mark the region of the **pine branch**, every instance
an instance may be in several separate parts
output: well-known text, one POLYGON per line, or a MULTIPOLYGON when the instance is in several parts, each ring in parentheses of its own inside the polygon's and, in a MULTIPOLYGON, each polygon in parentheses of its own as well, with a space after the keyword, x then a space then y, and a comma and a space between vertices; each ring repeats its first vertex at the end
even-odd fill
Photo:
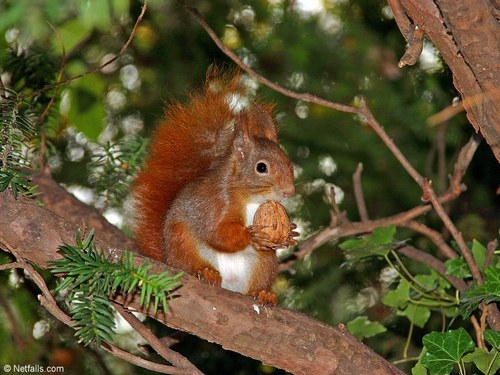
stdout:
POLYGON ((68 302, 72 318, 75 322, 72 327, 76 329, 76 336, 86 345, 96 343, 99 347, 104 342, 111 343, 115 325, 114 314, 114 309, 110 300, 115 294, 133 295, 139 292, 141 306, 149 306, 153 303, 153 310, 155 314, 161 305, 164 314, 168 309, 168 299, 171 290, 179 286, 182 273, 172 276, 166 272, 155 274, 150 273, 151 266, 145 262, 136 267, 134 257, 130 252, 124 251, 116 258, 98 250, 93 242, 94 230, 83 240, 79 230, 76 236, 76 245, 65 244, 59 247, 59 253, 62 257, 51 262, 51 273, 64 276, 56 288, 56 292, 69 290, 68 302))

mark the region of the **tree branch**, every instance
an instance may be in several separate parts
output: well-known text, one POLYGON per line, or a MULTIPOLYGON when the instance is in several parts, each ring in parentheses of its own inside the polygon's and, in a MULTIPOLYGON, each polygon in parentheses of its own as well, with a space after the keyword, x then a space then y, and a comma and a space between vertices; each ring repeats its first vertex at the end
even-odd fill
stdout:
MULTIPOLYGON (((117 357, 135 365, 149 370, 167 374, 179 375, 186 374, 183 369, 179 369, 173 366, 165 365, 153 362, 137 356, 123 350, 115 346, 105 342, 101 347, 105 351, 117 357)), ((41 305, 57 319, 70 327, 72 327, 73 322, 69 316, 59 308, 53 299, 43 294, 38 296, 41 305)))
POLYGON ((363 169, 363 164, 359 162, 355 172, 353 175, 353 186, 354 194, 357 206, 361 221, 365 222, 369 220, 369 217, 365 201, 362 187, 361 176, 363 169))
POLYGON ((430 201, 434 209, 444 224, 455 240, 463 256, 469 267, 474 278, 479 284, 483 284, 483 278, 475 261, 461 234, 453 223, 437 198, 429 180, 424 183, 423 190, 424 196, 430 201))
POLYGON ((306 93, 299 93, 295 91, 287 89, 269 80, 244 63, 231 49, 226 46, 195 7, 190 6, 182 0, 177 0, 197 21, 203 28, 221 51, 225 54, 237 65, 244 71, 251 75, 260 83, 288 97, 313 103, 329 108, 348 113, 359 113, 359 108, 329 101, 314 95, 306 93))
MULTIPOLYGON (((153 316, 151 311, 140 310, 171 328, 187 331, 211 342, 215 342, 226 348, 297 374, 305 374, 316 373, 321 374, 344 373, 369 374, 389 374, 400 373, 397 369, 360 342, 343 329, 329 326, 296 312, 277 307, 273 309, 256 306, 252 298, 219 288, 209 287, 193 277, 187 275, 182 278, 183 284, 176 292, 175 298, 170 300, 167 316, 160 312, 153 316)), ((74 243, 74 238, 77 227, 42 207, 37 206, 34 202, 23 197, 16 201, 9 192, 0 192, 0 246, 24 259, 43 268, 47 267, 48 262, 59 257, 57 250, 62 243, 74 243)), ((161 263, 149 260, 153 265, 152 272, 174 271, 161 263)), ((96 244, 105 251, 110 247, 100 239, 102 231, 96 231, 96 244)), ((137 300, 127 301, 118 299, 117 302, 141 310, 137 300)), ((144 258, 136 256, 137 262, 142 262, 144 258)))
POLYGON ((430 228, 423 224, 413 220, 405 224, 404 226, 417 232, 424 235, 432 241, 444 256, 445 256, 449 259, 457 259, 458 255, 446 242, 443 237, 440 233, 430 228))
POLYGON ((500 107, 498 103, 500 99, 500 69, 498 69, 498 35, 500 35, 500 24, 496 18, 494 9, 489 0, 479 0, 474 2, 462 0, 392 0, 388 1, 401 32, 410 44, 408 30, 412 28, 420 30, 434 45, 439 51, 444 61, 453 73, 453 83, 462 96, 462 103, 465 109, 469 120, 476 131, 480 131, 491 148, 496 158, 500 162, 500 107))
POLYGON ((148 328, 132 314, 132 312, 116 302, 113 304, 117 312, 145 339, 158 354, 178 368, 181 374, 190 375, 197 375, 202 374, 198 369, 183 356, 176 352, 165 346, 163 342, 153 334, 149 328, 148 328))

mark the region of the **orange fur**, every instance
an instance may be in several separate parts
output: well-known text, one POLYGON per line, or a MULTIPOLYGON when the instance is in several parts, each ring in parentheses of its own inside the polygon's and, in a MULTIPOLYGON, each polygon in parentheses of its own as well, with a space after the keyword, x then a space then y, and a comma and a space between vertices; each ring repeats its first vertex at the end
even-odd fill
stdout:
MULTIPOLYGON (((160 123, 156 131, 151 137, 150 154, 143 170, 139 172, 133 188, 135 200, 136 220, 136 240, 143 254, 154 259, 163 260, 164 256, 163 244, 163 221, 168 208, 182 187, 190 180, 209 167, 218 154, 222 153, 226 150, 217 150, 218 145, 217 140, 218 135, 221 131, 221 124, 227 124, 234 116, 226 102, 228 94, 237 90, 240 76, 237 74, 233 76, 225 75, 216 77, 207 75, 207 84, 202 95, 193 95, 188 105, 176 102, 168 106, 165 112, 165 120, 160 123), (215 91, 211 88, 211 84, 220 86, 220 90, 215 91)), ((218 75, 218 71, 211 74, 218 75)))
POLYGON ((250 213, 257 205, 269 200, 280 200, 289 197, 294 191, 292 164, 279 145, 275 123, 272 119, 272 105, 257 102, 247 103, 239 74, 222 74, 214 69, 207 77, 207 82, 201 95, 191 95, 189 104, 173 103, 166 108, 165 117, 151 138, 150 153, 144 168, 138 175, 133 188, 136 239, 143 254, 202 278, 208 283, 255 296, 263 303, 276 304, 276 296, 269 290, 276 276, 277 262, 275 244, 269 241, 260 229, 252 226, 250 213))

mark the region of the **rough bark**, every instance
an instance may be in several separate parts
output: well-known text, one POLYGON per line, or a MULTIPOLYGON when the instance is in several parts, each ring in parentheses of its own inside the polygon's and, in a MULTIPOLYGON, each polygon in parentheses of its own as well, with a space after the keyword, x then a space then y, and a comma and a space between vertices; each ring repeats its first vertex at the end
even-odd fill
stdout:
MULTIPOLYGON (((145 311, 149 315, 170 327, 188 332, 231 350, 297 374, 393 374, 401 372, 353 337, 342 326, 332 327, 299 313, 282 308, 267 308, 257 306, 251 298, 219 288, 209 287, 191 276, 185 276, 181 287, 175 293, 175 298, 170 301, 167 317, 160 313, 155 316, 145 311)), ((56 249, 64 242, 73 244, 77 226, 48 210, 56 207, 60 201, 71 199, 62 195, 56 200, 51 197, 52 191, 56 194, 63 193, 52 188, 41 195, 46 204, 44 208, 23 197, 16 201, 8 191, 0 193, 0 247, 42 268, 47 267, 48 262, 59 257, 56 249)), ((123 238, 115 238, 109 242, 105 241, 107 225, 100 223, 96 232, 97 243, 103 250, 128 241, 123 238)), ((154 273, 169 269, 163 264, 154 261, 154 273)), ((121 303, 139 310, 138 300, 126 301, 121 303)), ((67 216, 77 212, 68 209, 61 212, 67 216)), ((125 237, 121 232, 114 232, 115 237, 125 237)), ((49 180, 44 186, 52 186, 49 180)), ((137 255, 138 262, 143 260, 137 255)))
POLYGON ((496 158, 500 162, 500 71, 499 67, 500 57, 500 2, 493 0, 388 0, 398 25, 408 44, 407 53, 400 62, 400 66, 414 64, 421 50, 422 36, 427 37, 440 52, 444 61, 452 72, 454 85, 461 95, 463 104, 470 122, 476 131, 481 133, 491 148, 496 158))

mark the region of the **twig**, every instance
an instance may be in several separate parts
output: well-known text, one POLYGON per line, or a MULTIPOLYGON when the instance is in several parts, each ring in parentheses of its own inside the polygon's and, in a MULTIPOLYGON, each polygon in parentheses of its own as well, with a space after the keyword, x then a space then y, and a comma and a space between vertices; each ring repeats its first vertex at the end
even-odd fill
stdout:
POLYGON ((361 176, 363 169, 363 164, 359 162, 355 172, 353 175, 353 187, 355 199, 360 217, 362 222, 365 222, 369 220, 369 216, 364 198, 361 180, 361 176))
POLYGON ((41 115, 34 121, 33 126, 37 127, 38 123, 42 121, 47 115, 55 100, 58 89, 62 80, 65 64, 65 55, 66 57, 65 48, 62 39, 59 33, 55 27, 49 22, 49 26, 53 29, 59 42, 61 46, 62 52, 61 67, 60 65, 58 77, 55 87, 55 90, 49 102, 44 109, 41 115))
POLYGON ((483 348, 484 350, 484 345, 483 332, 478 322, 476 317, 473 314, 472 316, 471 314, 470 319, 471 322, 476 335, 476 343, 478 347, 479 348, 483 348))
POLYGON ((423 187, 424 196, 428 199, 439 217, 456 242, 463 256, 469 267, 474 278, 479 284, 483 284, 483 278, 475 261, 461 234, 453 223, 436 196, 430 180, 425 180, 423 187))
MULTIPOLYGON (((167 374, 186 374, 178 369, 178 368, 149 361, 140 357, 127 352, 109 343, 101 346, 102 349, 121 359, 138 366, 149 370, 167 374)), ((71 328, 74 322, 67 314, 60 309, 54 301, 52 301, 44 295, 39 295, 38 298, 42 306, 56 318, 71 328)))
MULTIPOLYGON (((54 31, 61 46, 62 52, 61 66, 60 67, 56 85, 53 93, 51 98, 49 102, 44 109, 41 115, 34 121, 33 126, 36 128, 41 121, 48 115, 50 109, 54 103, 57 95, 58 89, 62 80, 65 64, 65 48, 60 35, 56 28, 49 22, 49 25, 54 31)), ((44 171, 45 165, 45 155, 47 144, 45 127, 41 132, 41 140, 39 160, 39 169, 44 171)))
POLYGON ((492 257, 493 257, 494 253, 496 250, 498 243, 497 239, 494 239, 487 244, 487 252, 484 264, 484 267, 488 267, 490 265, 492 257))
POLYGON ((335 227, 343 225, 349 222, 344 212, 341 211, 339 206, 337 203, 336 199, 335 190, 332 186, 328 192, 326 192, 328 201, 329 201, 332 207, 331 217, 330 222, 330 227, 335 227))
MULTIPOLYGON (((8 269, 19 268, 24 269, 42 292, 43 293, 37 296, 41 304, 45 308, 57 319, 66 325, 72 327, 74 323, 70 316, 60 309, 57 304, 42 276, 28 263, 24 261, 19 261, 1 265, 0 266, 0 271, 8 269)), ((172 366, 168 366, 148 361, 142 358, 126 352, 110 344, 107 346, 102 346, 103 349, 118 357, 136 365, 150 370, 164 373, 177 375, 178 374, 201 374, 200 372, 186 371, 186 369, 172 366)), ((10 249, 8 250, 14 255, 16 254, 10 249)))
POLYGON ((440 233, 430 228, 423 224, 413 220, 403 225, 415 231, 424 235, 430 239, 436 246, 441 252, 441 253, 449 259, 457 259, 458 255, 446 242, 443 237, 440 233))
POLYGON ((438 192, 440 193, 445 190, 446 183, 447 178, 446 157, 446 146, 445 137, 447 129, 447 125, 445 123, 440 125, 436 134, 436 139, 435 144, 436 142, 437 156, 437 166, 438 170, 437 175, 438 176, 439 188, 438 192))
POLYGON ((184 370, 183 374, 189 374, 198 375, 202 374, 196 367, 183 356, 165 346, 161 340, 154 335, 152 331, 136 318, 133 314, 115 301, 113 304, 116 310, 148 343, 156 352, 166 360, 170 362, 178 368, 184 370))
POLYGON ((419 186, 422 186, 424 179, 416 170, 393 141, 374 117, 372 113, 368 107, 365 100, 362 98, 360 108, 360 114, 364 116, 367 122, 372 128, 400 163, 407 172, 419 186))
POLYGON ((387 0, 388 4, 392 11, 397 24, 401 32, 408 44, 405 53, 398 63, 398 67, 402 68, 407 65, 414 65, 421 53, 423 48, 423 40, 424 32, 417 26, 416 26, 410 21, 399 0, 387 0))
MULTIPOLYGON (((437 113, 427 118, 426 122, 428 126, 433 126, 437 125, 446 121, 457 114, 465 110, 464 104, 463 100, 446 107, 437 113)), ((476 105, 482 105, 482 103, 490 97, 495 98, 500 94, 500 88, 493 88, 475 95, 468 96, 466 101, 469 107, 476 105)))
POLYGON ((397 252, 407 256, 407 257, 425 264, 429 266, 435 270, 459 291, 464 291, 468 286, 462 279, 446 274, 447 268, 444 263, 430 254, 427 253, 408 245, 402 247, 397 249, 397 252))
POLYGON ((49 89, 56 88, 64 84, 67 84, 73 81, 101 71, 106 67, 114 62, 120 58, 129 47, 135 35, 138 26, 142 20, 146 12, 147 8, 147 1, 145 1, 141 8, 141 12, 137 18, 133 28, 126 42, 122 47, 118 53, 113 57, 99 66, 93 69, 89 70, 85 72, 71 77, 56 84, 52 85, 48 85, 37 91, 30 95, 36 95, 40 93, 49 89))
POLYGON ((101 345, 102 349, 117 357, 135 365, 152 371, 166 374, 177 375, 188 375, 190 374, 183 369, 179 369, 175 367, 154 362, 150 361, 138 356, 134 355, 119 348, 115 346, 107 344, 102 346, 101 345))
POLYGON ((450 178, 450 189, 463 190, 463 187, 461 182, 464 175, 481 141, 480 135, 473 134, 468 141, 461 149, 454 165, 454 169, 453 174, 450 178))
MULTIPOLYGON (((279 272, 287 270, 298 260, 302 259, 311 253, 317 248, 326 243, 340 238, 373 231, 376 228, 392 225, 403 226, 410 221, 432 210, 432 205, 429 204, 425 205, 420 205, 406 211, 384 218, 362 222, 351 222, 335 227, 328 227, 302 241, 297 250, 290 259, 285 259, 279 267, 279 272)), ((439 197, 438 200, 443 203, 456 198, 462 192, 459 190, 452 190, 450 189, 439 197)))
POLYGON ((199 23, 222 52, 228 56, 231 60, 243 70, 254 77, 257 81, 279 93, 292 98, 316 104, 343 112, 350 113, 359 113, 359 108, 329 101, 314 95, 307 93, 299 93, 292 90, 286 89, 279 85, 274 83, 261 75, 247 65, 230 49, 226 46, 195 7, 190 6, 181 0, 177 0, 199 23))
POLYGON ((465 110, 465 109, 461 100, 459 103, 453 104, 448 106, 436 113, 428 117, 426 121, 427 125, 431 127, 435 126, 446 121, 454 116, 459 113, 465 110))

